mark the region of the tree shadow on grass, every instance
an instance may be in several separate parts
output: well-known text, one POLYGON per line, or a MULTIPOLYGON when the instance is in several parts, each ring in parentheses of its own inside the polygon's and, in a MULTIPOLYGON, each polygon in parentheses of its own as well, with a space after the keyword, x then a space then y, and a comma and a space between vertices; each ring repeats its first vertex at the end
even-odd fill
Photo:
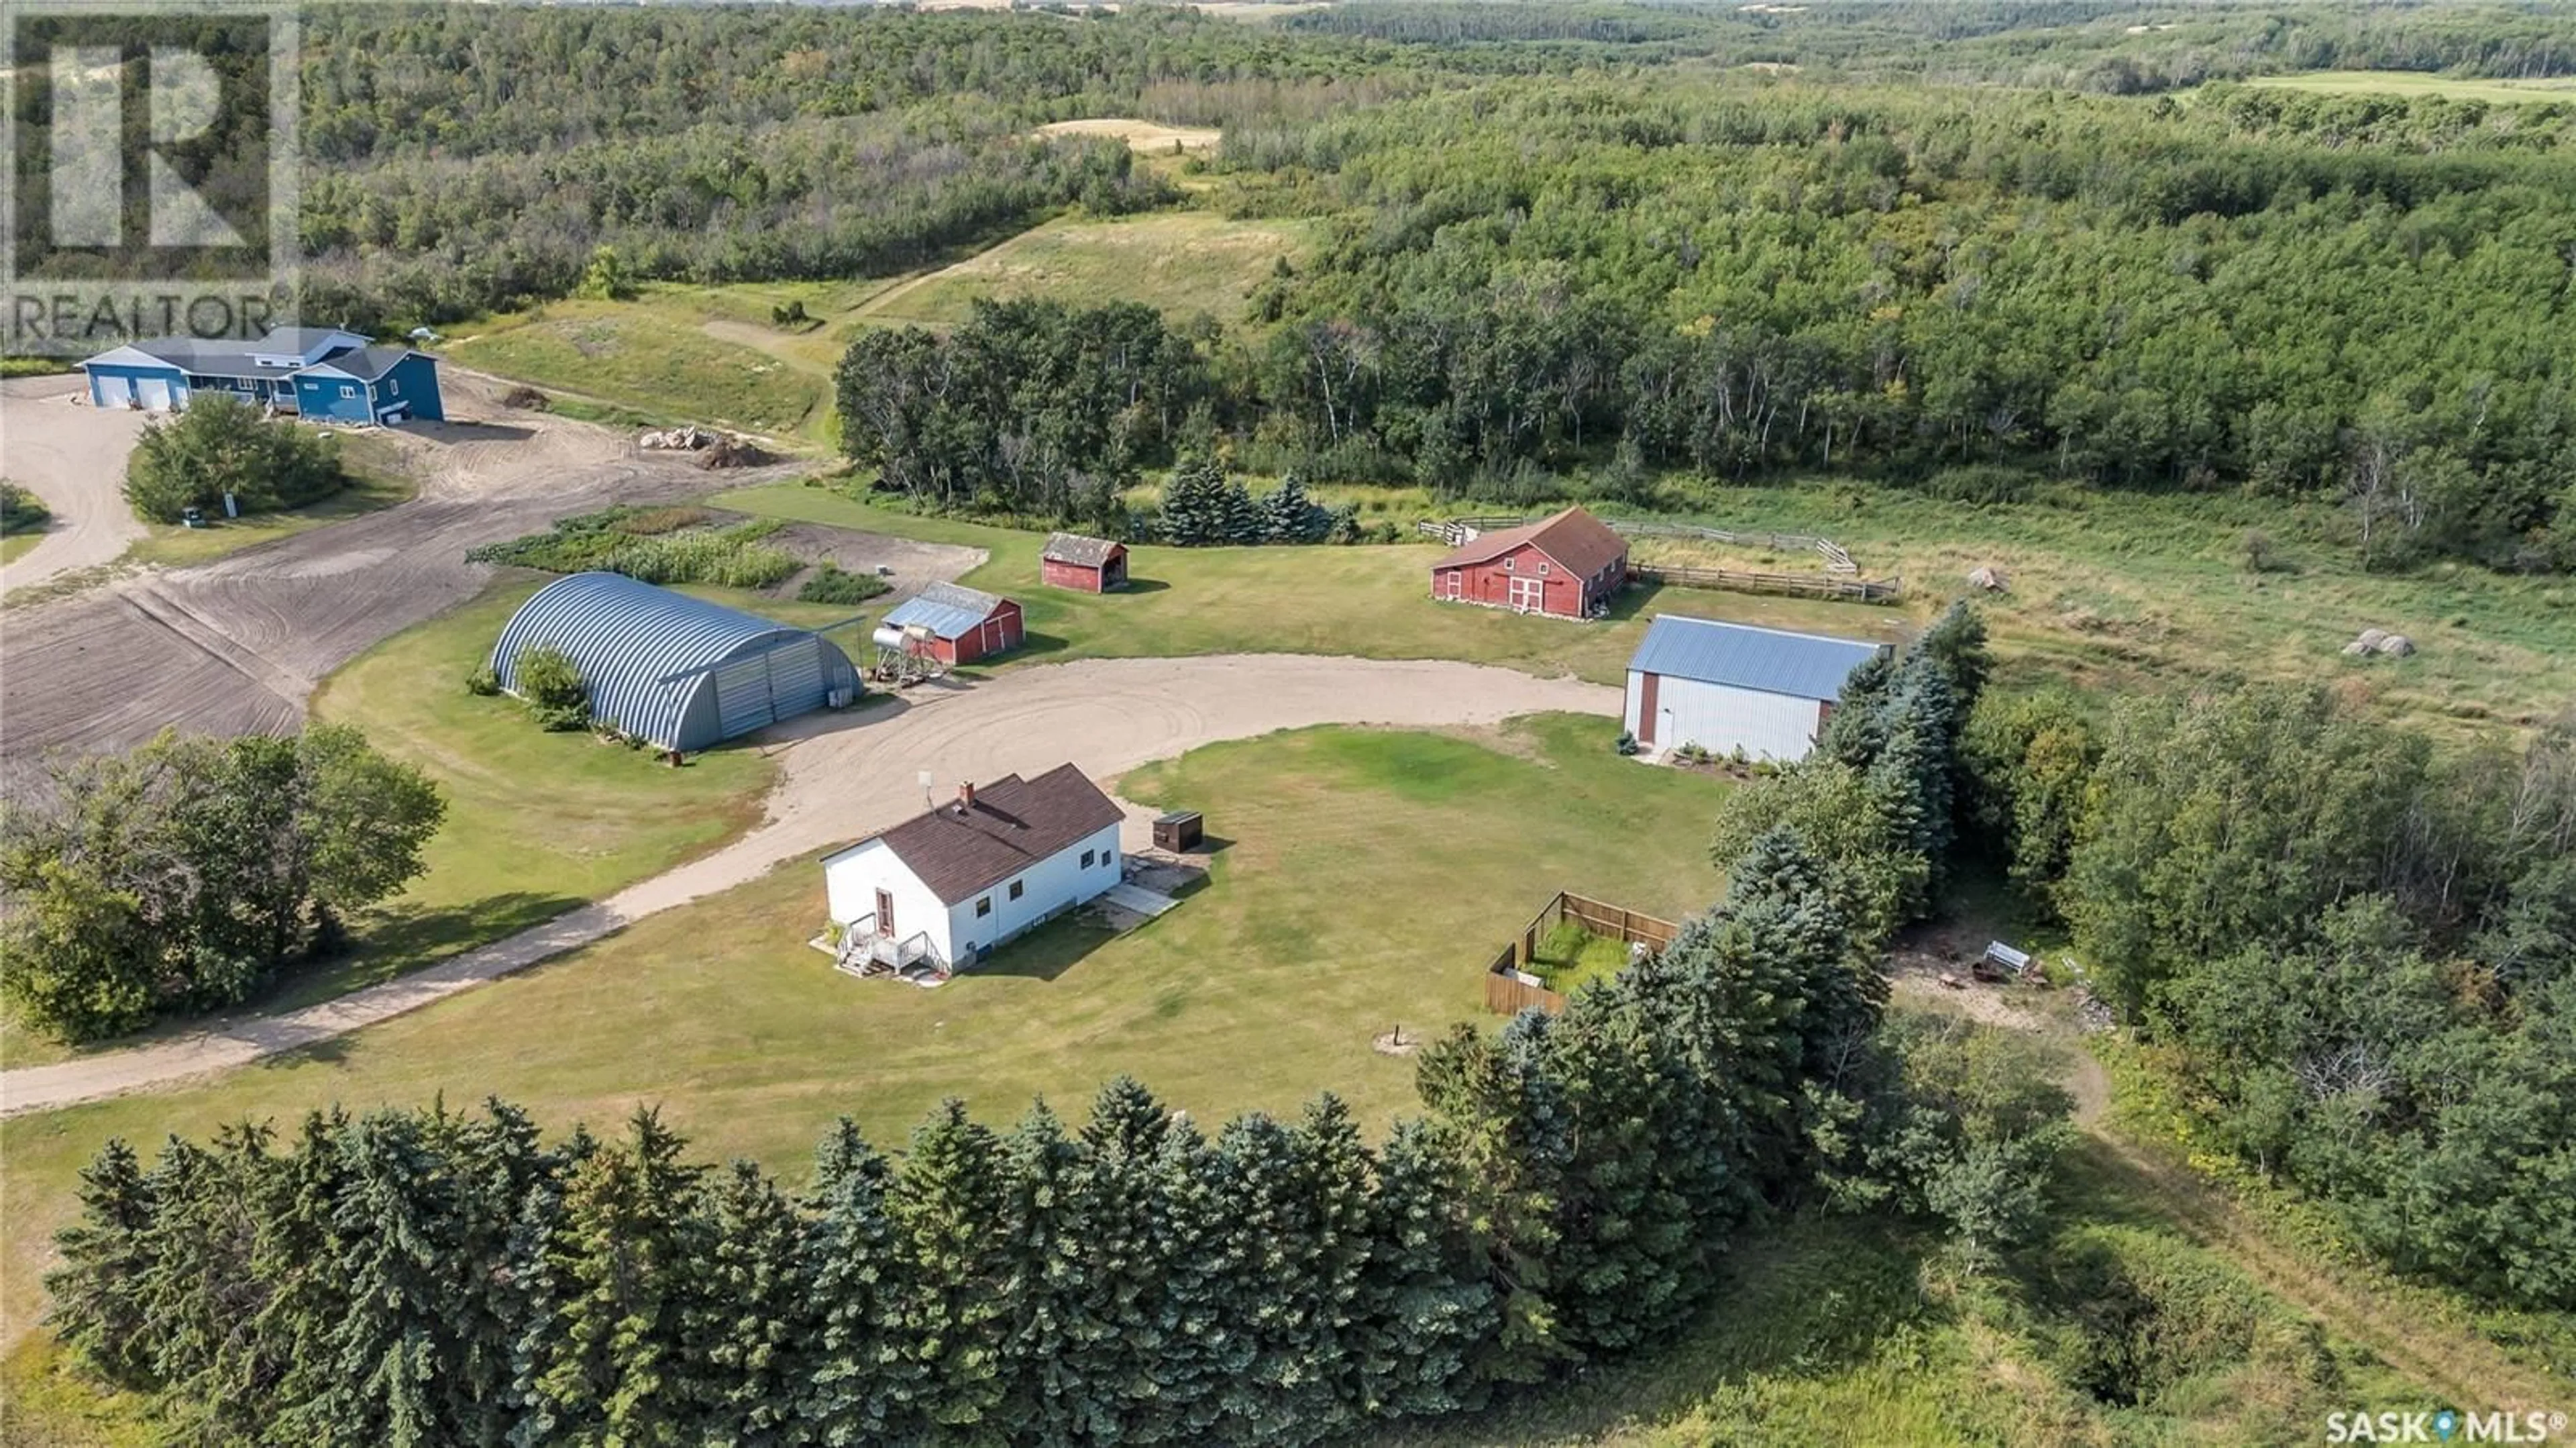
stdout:
POLYGON ((352 948, 341 956, 288 975, 257 1007, 264 1013, 293 1009, 404 975, 464 952, 541 925, 589 903, 583 899, 543 892, 509 892, 450 907, 429 907, 398 900, 376 908, 355 924, 352 948))

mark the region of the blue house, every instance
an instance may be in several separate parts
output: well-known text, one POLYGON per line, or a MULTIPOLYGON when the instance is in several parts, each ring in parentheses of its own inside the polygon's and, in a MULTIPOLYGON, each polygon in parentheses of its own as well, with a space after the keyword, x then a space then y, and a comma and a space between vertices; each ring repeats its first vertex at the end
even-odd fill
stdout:
POLYGON ((391 425, 411 420, 445 420, 434 358, 407 349, 374 346, 363 336, 334 328, 277 328, 255 343, 166 337, 127 344, 82 362, 94 406, 177 411, 200 393, 222 393, 284 413, 346 423, 391 425))

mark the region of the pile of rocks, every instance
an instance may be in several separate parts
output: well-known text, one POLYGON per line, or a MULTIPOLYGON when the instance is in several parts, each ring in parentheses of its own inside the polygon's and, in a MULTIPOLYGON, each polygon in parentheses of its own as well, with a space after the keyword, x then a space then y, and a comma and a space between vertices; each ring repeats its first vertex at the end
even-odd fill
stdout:
POLYGON ((718 441, 718 435, 693 424, 666 430, 647 430, 638 439, 639 446, 648 449, 683 450, 696 451, 710 446, 718 441))

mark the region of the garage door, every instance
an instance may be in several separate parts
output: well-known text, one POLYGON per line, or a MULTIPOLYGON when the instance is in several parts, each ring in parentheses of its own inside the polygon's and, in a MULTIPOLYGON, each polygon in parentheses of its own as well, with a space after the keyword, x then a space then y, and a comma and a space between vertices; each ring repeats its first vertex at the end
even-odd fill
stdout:
POLYGON ((769 681, 774 717, 787 719, 824 706, 826 687, 819 642, 805 637, 783 645, 765 655, 770 670, 769 681))
POLYGON ((168 410, 171 400, 170 389, 166 379, 140 378, 135 380, 136 393, 143 407, 150 410, 168 410))
POLYGON ((765 655, 756 655, 722 666, 714 674, 721 737, 729 738, 770 724, 776 716, 771 697, 768 662, 765 655))

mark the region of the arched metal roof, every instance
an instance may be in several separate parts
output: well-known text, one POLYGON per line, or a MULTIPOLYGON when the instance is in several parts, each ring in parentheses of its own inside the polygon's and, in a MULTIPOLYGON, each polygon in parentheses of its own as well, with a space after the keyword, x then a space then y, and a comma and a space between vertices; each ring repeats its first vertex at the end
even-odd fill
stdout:
POLYGON ((711 687, 709 671, 722 662, 761 653, 795 639, 811 639, 839 663, 834 673, 850 670, 845 656, 826 640, 758 616, 605 571, 567 575, 535 593, 516 611, 496 642, 491 663, 504 688, 516 692, 515 663, 524 649, 551 644, 577 664, 588 691, 592 716, 663 747, 700 748, 713 739, 679 737, 697 692, 711 687))

